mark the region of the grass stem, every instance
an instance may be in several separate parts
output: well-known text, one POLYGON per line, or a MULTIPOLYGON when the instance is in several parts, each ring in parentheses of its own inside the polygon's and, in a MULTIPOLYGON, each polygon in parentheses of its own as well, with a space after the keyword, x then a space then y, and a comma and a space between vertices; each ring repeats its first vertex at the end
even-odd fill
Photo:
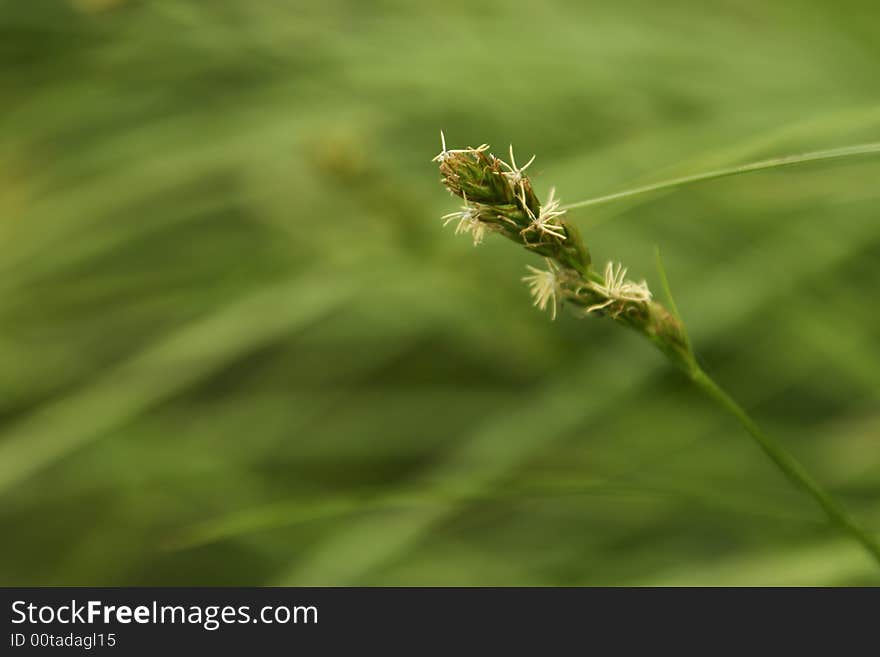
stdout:
POLYGON ((828 517, 836 526, 861 544, 880 566, 880 544, 867 530, 863 528, 831 494, 826 491, 784 447, 761 430, 744 409, 709 376, 702 368, 695 364, 688 374, 694 384, 735 418, 754 439, 762 450, 793 484, 811 496, 825 512, 828 517))

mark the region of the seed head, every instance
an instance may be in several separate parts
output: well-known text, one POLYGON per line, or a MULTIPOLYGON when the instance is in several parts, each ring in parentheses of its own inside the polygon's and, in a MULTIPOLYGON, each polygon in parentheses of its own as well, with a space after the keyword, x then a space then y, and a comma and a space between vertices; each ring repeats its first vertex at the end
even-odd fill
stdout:
POLYGON ((441 132, 441 153, 433 159, 438 162, 443 183, 451 193, 480 208, 476 218, 486 230, 476 232, 481 235, 488 231, 496 232, 537 254, 552 259, 561 266, 584 272, 588 271, 591 262, 589 252, 577 235, 576 229, 566 222, 554 191, 545 205, 540 202, 525 171, 535 159, 531 158, 522 167, 517 164, 510 149, 512 163, 508 163, 487 152, 488 146, 464 149, 448 149, 444 136, 441 132))
POLYGON ((446 223, 457 221, 455 233, 470 233, 478 245, 489 231, 498 233, 545 258, 547 269, 528 266, 529 274, 522 279, 528 284, 535 305, 542 310, 549 310, 555 319, 559 303, 567 302, 579 308, 583 313, 609 317, 643 334, 681 364, 690 363, 687 339, 680 321, 654 300, 645 281, 635 282, 626 278, 627 271, 622 264, 608 263, 602 274, 593 269, 590 254, 574 225, 568 222, 552 188, 546 203, 541 204, 525 171, 536 159, 531 157, 523 166, 517 165, 511 146, 509 164, 487 152, 488 146, 455 150, 447 149, 445 135, 441 132, 441 153, 436 156, 443 182, 450 192, 464 199, 462 210, 443 216, 446 223))

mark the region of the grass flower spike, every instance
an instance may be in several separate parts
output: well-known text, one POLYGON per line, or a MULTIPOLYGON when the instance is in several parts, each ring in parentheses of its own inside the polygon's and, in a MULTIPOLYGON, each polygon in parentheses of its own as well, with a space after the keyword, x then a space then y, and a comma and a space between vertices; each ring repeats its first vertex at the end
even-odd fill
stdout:
POLYGON ((551 268, 544 281, 532 267, 526 279, 538 307, 542 309, 550 308, 553 318, 559 305, 567 304, 583 313, 608 317, 639 332, 651 340, 682 367, 687 369, 691 359, 683 326, 673 314, 654 300, 645 282, 637 283, 625 279, 626 269, 609 265, 602 274, 594 269, 590 252, 574 226, 567 220, 553 189, 546 203, 541 203, 524 171, 534 161, 534 157, 521 167, 492 155, 485 144, 475 148, 447 150, 445 136, 441 133, 442 151, 432 160, 438 163, 443 182, 451 193, 462 198, 466 204, 461 211, 443 216, 446 223, 458 220, 456 233, 471 233, 478 244, 488 231, 497 233, 545 259, 551 268), (551 272, 553 285, 548 284, 551 272))
MULTIPOLYGON (((529 274, 522 279, 528 286, 535 306, 556 318, 558 307, 567 304, 583 316, 605 317, 636 331, 654 343, 702 391, 740 423, 767 456, 796 487, 810 495, 837 527, 857 541, 880 563, 880 543, 850 516, 846 509, 816 482, 784 447, 766 435, 740 406, 701 368, 693 351, 685 328, 675 308, 661 267, 660 272, 672 311, 655 300, 645 281, 635 282, 626 278, 627 270, 621 263, 608 262, 601 273, 594 269, 590 252, 577 230, 565 217, 566 210, 679 184, 770 167, 770 162, 686 178, 563 207, 552 190, 545 204, 540 202, 525 171, 535 160, 534 156, 521 167, 516 164, 511 146, 509 163, 488 152, 488 145, 454 150, 447 149, 445 137, 441 131, 442 151, 432 160, 438 163, 443 183, 451 193, 463 199, 463 210, 444 215, 445 224, 458 220, 455 233, 470 233, 478 245, 488 232, 497 233, 545 259, 546 269, 528 266, 529 274)), ((789 158, 775 161, 777 166, 791 162, 789 158)))

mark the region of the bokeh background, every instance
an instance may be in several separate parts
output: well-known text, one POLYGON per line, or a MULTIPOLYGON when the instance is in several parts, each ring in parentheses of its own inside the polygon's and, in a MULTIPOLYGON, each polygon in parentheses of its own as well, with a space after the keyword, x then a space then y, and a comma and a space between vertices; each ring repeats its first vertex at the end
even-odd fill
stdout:
MULTIPOLYGON (((484 1, 480 2, 1 0, 0 15, 0 583, 5 585, 300 584, 430 585, 877 584, 877 570, 859 548, 832 531, 811 501, 792 489, 735 423, 694 392, 650 344, 606 321, 583 321, 564 314, 554 323, 533 308, 520 278, 534 258, 501 239, 476 248, 441 225, 440 215, 456 209, 431 162, 443 127, 452 147, 489 142, 500 154, 512 141, 523 159, 535 152, 534 181, 542 196, 554 184, 566 203, 660 179, 772 156, 873 141, 880 135, 880 13, 874 0, 484 1)), ((726 179, 571 213, 600 262, 613 257, 658 288, 652 248, 659 244, 678 303, 707 368, 873 530, 880 533, 880 349, 877 296, 880 279, 880 158, 865 157, 726 179)))

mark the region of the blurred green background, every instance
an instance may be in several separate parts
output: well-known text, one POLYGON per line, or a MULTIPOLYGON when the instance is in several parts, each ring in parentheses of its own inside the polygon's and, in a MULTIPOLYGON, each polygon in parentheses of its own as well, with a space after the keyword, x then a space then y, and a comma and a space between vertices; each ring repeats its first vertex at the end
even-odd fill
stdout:
MULTIPOLYGON (((520 278, 535 259, 506 241, 490 239, 478 249, 441 226, 440 215, 456 209, 431 162, 443 127, 453 148, 490 142, 500 155, 511 141, 523 160, 535 152, 534 181, 541 196, 554 184, 565 203, 672 176, 778 155, 878 140, 880 133, 880 14, 875 1, 619 0, 612 2, 485 2, 0 0, 0 583, 5 585, 300 584, 428 585, 877 584, 880 576, 860 548, 839 537, 809 500, 791 488, 734 422, 704 400, 648 343, 607 321, 551 320, 533 308, 520 278)), ((598 261, 620 260, 658 289, 652 247, 660 245, 676 297, 708 370, 872 529, 880 533, 880 332, 878 325, 880 158, 867 157, 733 178, 572 213, 598 261)))

